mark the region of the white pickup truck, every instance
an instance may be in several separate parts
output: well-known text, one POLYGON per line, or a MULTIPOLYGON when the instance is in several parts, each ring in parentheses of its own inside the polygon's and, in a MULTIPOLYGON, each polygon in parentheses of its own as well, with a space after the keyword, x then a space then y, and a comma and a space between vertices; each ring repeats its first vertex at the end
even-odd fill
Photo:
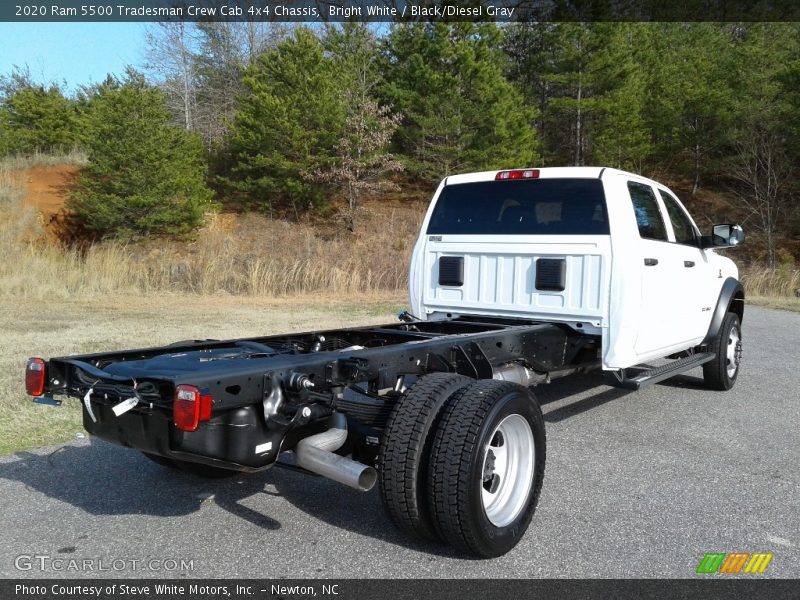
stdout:
POLYGON ((94 436, 137 450, 160 465, 214 478, 253 472, 277 465, 319 474, 362 491, 378 485, 387 514, 406 533, 447 543, 482 558, 501 555, 517 544, 530 523, 545 476, 545 427, 532 387, 558 377, 602 368, 610 384, 635 389, 702 365, 705 382, 710 389, 727 390, 735 384, 740 366, 744 293, 734 263, 714 250, 739 245, 744 237, 738 225, 720 224, 704 237, 672 191, 654 181, 615 169, 583 167, 503 170, 446 177, 434 195, 412 257, 409 284, 412 312, 399 315, 402 322, 378 326, 223 340, 190 340, 159 347, 27 361, 26 390, 39 403, 60 404, 59 395, 82 400, 84 427, 94 436))

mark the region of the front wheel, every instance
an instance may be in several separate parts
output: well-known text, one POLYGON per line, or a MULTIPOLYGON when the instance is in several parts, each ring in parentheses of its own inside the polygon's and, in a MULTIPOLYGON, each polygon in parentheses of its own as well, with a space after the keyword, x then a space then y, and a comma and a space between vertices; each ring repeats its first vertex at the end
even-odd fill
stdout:
POLYGON ((546 441, 544 423, 538 403, 529 390, 515 383, 483 380, 461 389, 449 400, 436 433, 429 468, 429 502, 437 532, 448 543, 465 552, 487 558, 505 554, 517 544, 527 529, 536 507, 544 478, 546 441))
POLYGON ((724 391, 732 388, 736 381, 739 372, 742 354, 742 342, 741 327, 738 315, 732 312, 728 312, 724 319, 718 335, 710 344, 710 351, 714 353, 714 359, 703 365, 704 381, 705 385, 711 389, 724 391))

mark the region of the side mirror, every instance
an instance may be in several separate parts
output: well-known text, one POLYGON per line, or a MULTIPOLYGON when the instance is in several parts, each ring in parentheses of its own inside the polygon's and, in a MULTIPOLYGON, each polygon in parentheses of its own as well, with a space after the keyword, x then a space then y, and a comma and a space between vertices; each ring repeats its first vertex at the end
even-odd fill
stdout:
POLYGON ((740 225, 732 224, 718 224, 713 226, 712 235, 705 240, 704 247, 714 247, 719 248, 736 247, 742 244, 745 238, 743 230, 740 225))

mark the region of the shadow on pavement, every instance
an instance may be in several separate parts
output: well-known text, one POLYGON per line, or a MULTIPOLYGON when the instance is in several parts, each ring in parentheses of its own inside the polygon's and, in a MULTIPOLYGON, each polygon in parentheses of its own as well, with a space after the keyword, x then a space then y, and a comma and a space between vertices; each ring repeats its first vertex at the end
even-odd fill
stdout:
POLYGON ((182 471, 157 465, 135 451, 94 439, 88 445, 64 446, 47 455, 22 452, 15 454, 16 461, 0 463, 0 479, 20 482, 29 490, 39 492, 59 502, 67 503, 92 515, 148 515, 166 517, 187 515, 196 512, 213 496, 214 505, 264 530, 279 530, 283 524, 268 514, 273 497, 282 497, 293 506, 312 518, 355 533, 424 552, 448 556, 457 556, 443 545, 418 541, 397 530, 383 513, 377 491, 362 493, 322 478, 276 468, 264 472, 221 479, 202 479, 182 471), (245 505, 241 501, 261 494, 258 510, 245 505))
MULTIPOLYGON (((429 554, 453 557, 460 556, 444 545, 417 540, 397 530, 384 514, 377 491, 361 493, 325 479, 278 468, 259 473, 222 479, 202 479, 180 470, 159 466, 135 451, 92 438, 90 444, 62 446, 47 456, 26 452, 16 453, 14 462, 0 462, 0 479, 18 482, 59 502, 67 503, 92 515, 148 515, 166 517, 187 515, 198 511, 212 497, 215 505, 251 524, 266 530, 279 530, 283 524, 269 514, 273 497, 281 497, 310 518, 322 521, 331 526, 429 554), (245 504, 241 501, 260 495, 260 499, 245 504)), ((548 423, 558 422, 626 395, 628 391, 604 386, 600 372, 555 380, 536 389, 536 394, 546 411, 548 404, 599 388, 597 392, 546 412, 544 418, 548 423)))
POLYGON ((545 422, 555 423, 598 407, 609 402, 623 397, 629 394, 632 390, 605 386, 601 372, 592 372, 587 374, 570 376, 555 380, 549 384, 542 384, 535 388, 534 392, 543 408, 545 422), (567 399, 571 396, 583 394, 592 390, 597 390, 593 394, 546 412, 547 404, 567 399))

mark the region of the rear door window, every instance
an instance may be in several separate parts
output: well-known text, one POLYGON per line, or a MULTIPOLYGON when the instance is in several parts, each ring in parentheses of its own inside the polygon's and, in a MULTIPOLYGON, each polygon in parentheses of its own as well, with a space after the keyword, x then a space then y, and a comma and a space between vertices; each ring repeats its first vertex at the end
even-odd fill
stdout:
POLYGON ((545 179, 477 182, 444 186, 433 210, 427 230, 427 234, 468 234, 543 235, 607 235, 609 230, 603 186, 599 179, 545 179))
POLYGON ((631 198, 636 217, 637 224, 641 238, 668 242, 668 238, 664 221, 658 202, 652 188, 648 185, 636 182, 629 181, 627 185, 631 198))

